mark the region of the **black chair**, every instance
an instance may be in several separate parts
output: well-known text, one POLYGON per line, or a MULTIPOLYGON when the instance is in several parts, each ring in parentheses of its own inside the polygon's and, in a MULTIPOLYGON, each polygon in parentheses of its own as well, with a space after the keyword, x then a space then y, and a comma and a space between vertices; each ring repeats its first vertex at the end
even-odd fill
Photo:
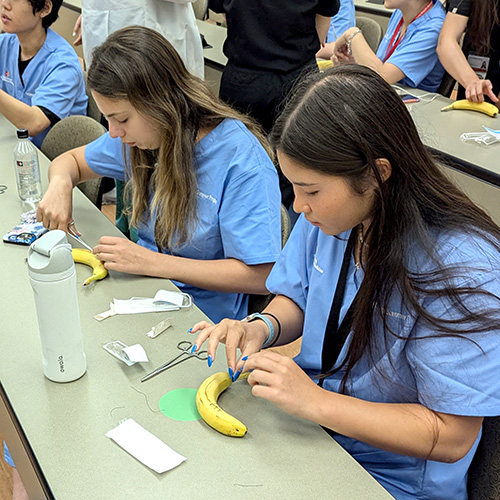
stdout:
POLYGON ((446 72, 445 72, 443 77, 441 83, 436 92, 441 95, 445 97, 450 97, 451 94, 455 86, 456 82, 456 80, 452 77, 446 72))
POLYGON ((468 473, 468 490, 469 500, 495 500, 500 499, 500 417, 484 417, 482 437, 468 473))

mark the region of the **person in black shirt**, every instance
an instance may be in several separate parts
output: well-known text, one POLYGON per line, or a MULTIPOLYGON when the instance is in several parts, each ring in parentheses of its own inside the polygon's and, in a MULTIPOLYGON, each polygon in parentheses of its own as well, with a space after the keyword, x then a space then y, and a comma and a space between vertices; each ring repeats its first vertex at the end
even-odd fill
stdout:
POLYGON ((498 102, 498 95, 500 91, 500 5, 498 0, 447 0, 447 13, 440 36, 437 51, 441 62, 449 74, 458 81, 461 86, 458 93, 458 98, 465 98, 474 102, 483 102, 485 95, 494 102, 498 102), (459 41, 465 30, 466 32, 462 50, 459 45, 459 41))
MULTIPOLYGON (((339 10, 339 0, 290 0, 286 2, 278 2, 274 0, 262 0, 257 2, 249 0, 209 0, 209 8, 218 13, 225 13, 227 24, 227 38, 222 50, 229 60, 223 72, 220 89, 220 97, 239 111, 250 114, 269 133, 277 116, 280 105, 293 83, 306 68, 318 69, 315 65, 315 54, 326 39, 331 18, 339 10)), ((288 208, 293 198, 291 188, 282 185, 283 202, 288 208)))

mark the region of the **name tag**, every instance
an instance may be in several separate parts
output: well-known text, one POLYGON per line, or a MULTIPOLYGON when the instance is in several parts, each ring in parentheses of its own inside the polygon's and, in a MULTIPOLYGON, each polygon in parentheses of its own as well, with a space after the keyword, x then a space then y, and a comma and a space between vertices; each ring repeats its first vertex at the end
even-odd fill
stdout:
POLYGON ((472 69, 478 77, 478 78, 482 80, 486 79, 486 75, 489 67, 490 57, 480 56, 472 52, 468 56, 467 60, 472 69))

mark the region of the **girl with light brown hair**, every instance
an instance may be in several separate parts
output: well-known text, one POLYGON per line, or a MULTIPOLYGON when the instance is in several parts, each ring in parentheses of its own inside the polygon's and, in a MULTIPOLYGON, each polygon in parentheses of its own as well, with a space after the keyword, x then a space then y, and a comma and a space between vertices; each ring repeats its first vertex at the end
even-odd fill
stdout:
POLYGON ((103 236, 93 251, 109 270, 171 279, 185 292, 192 295, 196 304, 215 322, 226 316, 240 319, 247 314, 248 294, 266 294, 265 280, 281 248, 280 213, 280 197, 277 174, 269 154, 270 150, 259 128, 250 120, 219 101, 203 81, 189 73, 177 53, 164 37, 149 28, 133 26, 115 32, 96 50, 88 74, 88 83, 97 104, 109 122, 109 132, 91 144, 65 153, 52 162, 49 171, 50 185, 39 206, 38 217, 46 227, 66 230, 72 219, 71 191, 75 185, 91 178, 103 176, 129 181, 133 204, 131 222, 138 230, 138 245, 124 238, 103 236))

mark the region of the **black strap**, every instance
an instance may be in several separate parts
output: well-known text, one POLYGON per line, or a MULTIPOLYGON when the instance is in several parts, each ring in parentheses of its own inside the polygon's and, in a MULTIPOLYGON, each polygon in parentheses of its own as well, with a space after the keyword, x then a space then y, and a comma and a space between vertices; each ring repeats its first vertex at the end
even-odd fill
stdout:
MULTIPOLYGON (((322 352, 322 362, 321 373, 324 374, 331 370, 335 364, 350 331, 352 325, 354 305, 356 299, 354 299, 341 324, 339 326, 339 321, 340 313, 344 297, 347 278, 347 274, 357 232, 355 228, 351 232, 344 254, 342 265, 333 300, 328 321, 326 326, 322 352)), ((317 384, 322 388, 324 378, 321 378, 317 384)))

